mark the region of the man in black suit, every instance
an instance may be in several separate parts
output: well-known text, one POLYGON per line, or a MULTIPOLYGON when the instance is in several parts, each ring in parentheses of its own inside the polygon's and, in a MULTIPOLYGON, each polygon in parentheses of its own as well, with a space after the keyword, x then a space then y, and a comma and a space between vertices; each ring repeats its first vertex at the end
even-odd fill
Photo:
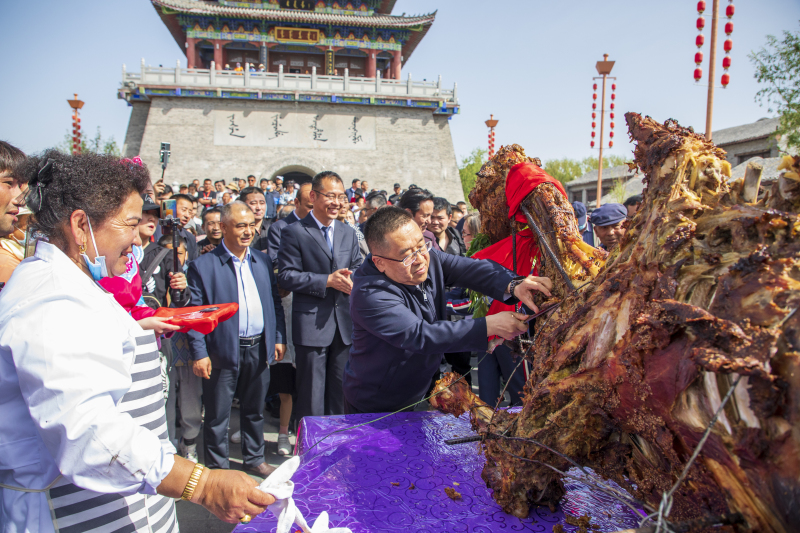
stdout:
POLYGON ((265 195, 261 189, 257 187, 247 187, 240 192, 238 200, 243 202, 248 205, 253 212, 255 219, 256 227, 255 229, 256 233, 252 241, 250 246, 255 249, 266 252, 267 248, 268 231, 273 222, 265 217, 267 206, 267 200, 265 195))
POLYGON ((351 274, 362 262, 355 230, 336 220, 339 210, 347 207, 348 203, 341 178, 335 172, 325 171, 313 177, 310 196, 314 209, 300 221, 283 228, 278 256, 279 272, 278 278, 281 288, 293 292, 292 315, 292 327, 297 369, 298 417, 344 414, 344 403, 342 388, 343 371, 349 355, 352 325, 349 307, 349 295, 352 288, 351 274))
POLYGON ((265 478, 275 469, 264 463, 263 410, 269 383, 269 362, 282 360, 285 350, 285 321, 271 260, 268 255, 248 247, 255 233, 255 221, 252 211, 243 202, 231 202, 222 208, 221 217, 223 237, 222 243, 190 264, 187 277, 192 296, 191 304, 195 306, 237 302, 240 308, 232 318, 220 323, 208 336, 192 331, 188 332, 194 373, 203 379, 203 394, 206 411, 203 433, 206 465, 213 468, 229 468, 228 429, 233 395, 240 399, 240 420, 242 435, 242 453, 245 468, 265 478))

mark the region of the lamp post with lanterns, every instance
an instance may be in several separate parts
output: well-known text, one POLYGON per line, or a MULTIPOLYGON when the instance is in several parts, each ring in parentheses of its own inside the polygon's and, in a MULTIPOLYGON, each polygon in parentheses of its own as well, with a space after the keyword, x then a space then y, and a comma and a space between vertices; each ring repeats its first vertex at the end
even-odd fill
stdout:
MULTIPOLYGON (((602 79, 602 86, 600 112, 599 152, 596 208, 599 208, 601 204, 602 190, 603 151, 603 140, 605 120, 605 108, 606 82, 616 62, 608 60, 609 54, 603 54, 604 60, 596 62, 596 70, 600 76, 592 79, 602 79)), ((611 90, 610 117, 609 148, 613 148, 613 138, 615 99, 616 83, 612 83, 611 90)), ((592 124, 592 140, 590 144, 592 149, 595 145, 594 138, 595 136, 597 100, 597 84, 593 83, 592 124)), ((609 78, 615 81, 616 78, 609 78)))
POLYGON ((67 101, 73 110, 72 119, 73 119, 72 126, 72 154, 81 154, 81 121, 79 115, 79 111, 85 103, 77 98, 77 93, 74 93, 74 99, 67 101))
MULTIPOLYGON (((710 38, 707 103, 706 130, 706 140, 712 140, 712 127, 716 60, 717 34, 719 14, 719 0, 712 0, 712 14, 710 38)), ((734 26, 731 20, 735 12, 735 7, 732 0, 728 0, 730 4, 726 7, 725 14, 728 20, 724 27, 727 38, 723 44, 725 55, 722 62, 724 72, 720 80, 723 88, 727 88, 730 82, 728 71, 732 63, 730 55, 732 48, 732 41, 730 37, 734 26)), ((703 78, 703 72, 701 67, 704 57, 701 50, 704 44, 704 38, 703 31, 705 27, 705 18, 702 16, 706 8, 706 0, 700 0, 697 5, 698 17, 696 23, 696 27, 699 33, 696 38, 696 45, 699 51, 695 53, 695 63, 694 78, 697 83, 703 78)))
POLYGON ((485 121, 486 126, 489 128, 488 141, 488 159, 492 158, 494 154, 494 150, 495 134, 494 130, 497 125, 499 121, 493 118, 493 114, 491 114, 489 120, 485 121))

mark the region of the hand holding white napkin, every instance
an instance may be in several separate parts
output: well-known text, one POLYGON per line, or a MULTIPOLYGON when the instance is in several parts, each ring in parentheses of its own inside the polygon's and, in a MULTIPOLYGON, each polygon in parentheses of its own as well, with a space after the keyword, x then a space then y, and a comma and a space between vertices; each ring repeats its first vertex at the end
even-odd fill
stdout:
POLYGON ((300 456, 294 456, 282 464, 268 477, 264 480, 258 489, 275 497, 276 501, 267 508, 278 518, 276 533, 290 533, 290 529, 293 523, 297 524, 304 533, 352 533, 348 528, 329 528, 329 515, 324 511, 316 520, 313 527, 309 528, 302 514, 296 506, 292 497, 295 484, 290 480, 300 464, 300 456))

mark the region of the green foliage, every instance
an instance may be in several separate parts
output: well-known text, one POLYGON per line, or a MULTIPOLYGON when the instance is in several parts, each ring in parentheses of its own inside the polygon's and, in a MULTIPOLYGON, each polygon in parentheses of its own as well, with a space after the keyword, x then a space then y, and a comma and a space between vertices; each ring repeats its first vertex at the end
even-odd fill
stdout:
MULTIPOLYGON (((115 156, 116 157, 121 157, 121 151, 116 142, 113 136, 106 138, 102 136, 100 127, 98 127, 94 138, 87 140, 86 136, 82 136, 81 141, 81 148, 82 152, 90 152, 115 156)), ((68 130, 64 137, 63 141, 54 148, 64 153, 72 153, 72 132, 68 130)))
POLYGON ((629 196, 626 189, 626 182, 620 179, 616 181, 613 187, 609 193, 614 202, 622 204, 629 196))
MULTIPOLYGON (((480 318, 485 317, 488 312, 489 306, 488 298, 484 295, 474 290, 468 289, 467 293, 471 301, 469 308, 473 315, 473 318, 480 318)), ((472 240, 466 255, 470 257, 479 251, 491 245, 490 241, 487 235, 479 233, 472 240)))
POLYGON ((800 150, 800 32, 784 31, 782 41, 771 35, 767 35, 767 46, 748 55, 756 68, 754 76, 759 83, 767 85, 759 90, 755 98, 760 105, 767 105, 768 111, 779 113, 780 122, 777 132, 786 143, 788 149, 800 150))
POLYGON ((480 171, 482 166, 487 160, 487 151, 476 147, 467 157, 462 160, 459 166, 459 173, 465 198, 468 200, 468 195, 475 186, 477 179, 476 173, 480 171))
MULTIPOLYGON (((587 157, 581 160, 569 158, 554 159, 546 161, 543 167, 546 172, 564 184, 582 176, 587 172, 598 168, 598 158, 594 157, 587 157)), ((616 155, 604 156, 603 163, 603 168, 608 168, 625 164, 628 162, 625 157, 616 155)))

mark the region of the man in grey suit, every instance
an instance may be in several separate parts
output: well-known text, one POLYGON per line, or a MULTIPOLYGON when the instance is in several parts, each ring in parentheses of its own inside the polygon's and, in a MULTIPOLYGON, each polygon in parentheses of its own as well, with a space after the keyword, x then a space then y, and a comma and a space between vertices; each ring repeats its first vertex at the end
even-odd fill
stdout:
POLYGON ((349 206, 341 178, 335 172, 325 171, 316 175, 312 181, 311 200, 314 206, 312 211, 300 221, 283 228, 278 256, 279 273, 278 277, 281 288, 293 292, 292 315, 292 336, 294 341, 297 371, 297 417, 345 414, 342 388, 343 372, 349 356, 352 326, 349 307, 349 297, 352 287, 351 275, 362 262, 355 230, 336 220, 339 210, 349 206))

